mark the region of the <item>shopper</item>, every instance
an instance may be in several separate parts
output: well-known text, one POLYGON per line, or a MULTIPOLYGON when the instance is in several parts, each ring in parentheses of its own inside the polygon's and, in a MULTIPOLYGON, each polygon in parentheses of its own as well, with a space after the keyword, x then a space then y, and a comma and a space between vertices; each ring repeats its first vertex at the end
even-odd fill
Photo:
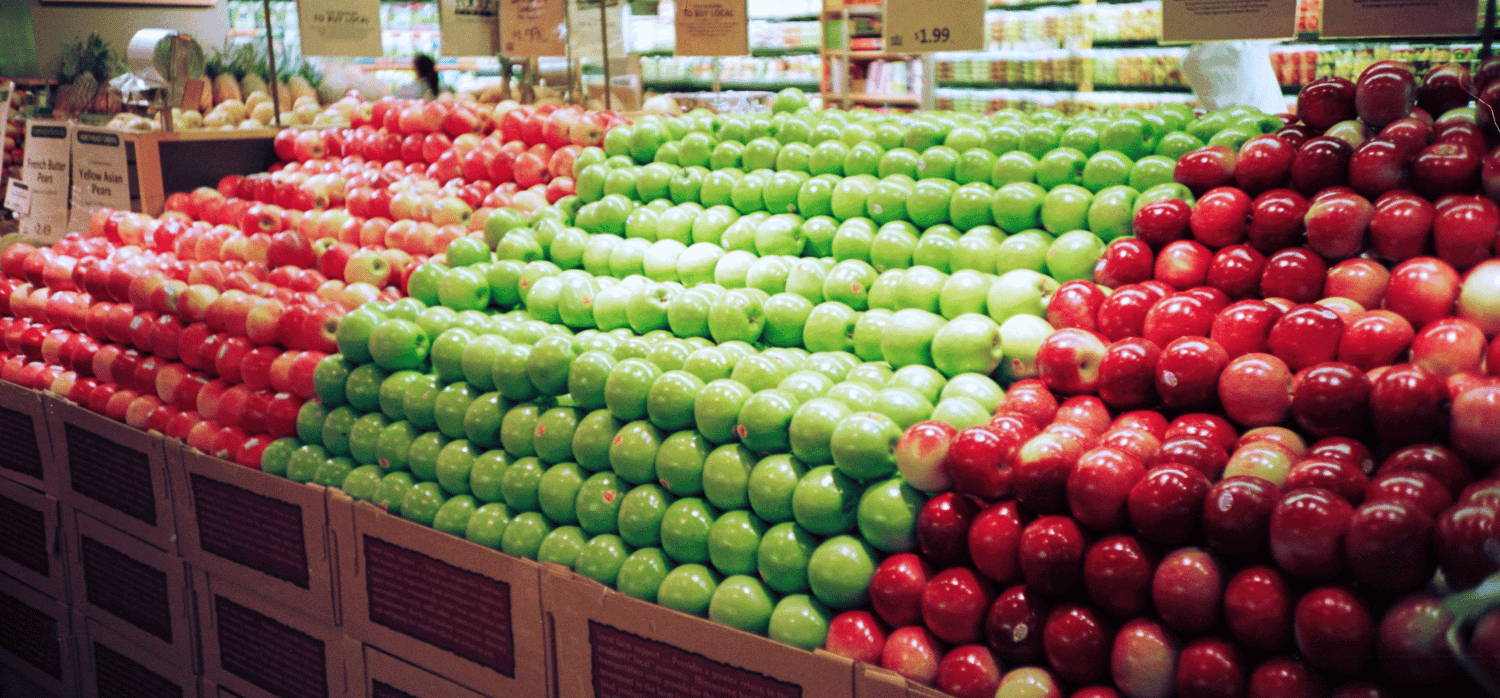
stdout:
POLYGON ((1269 57, 1271 41, 1221 41, 1196 44, 1191 47, 1182 63, 1183 74, 1204 109, 1212 111, 1238 105, 1258 108, 1269 115, 1288 112, 1288 98, 1284 96, 1269 57))

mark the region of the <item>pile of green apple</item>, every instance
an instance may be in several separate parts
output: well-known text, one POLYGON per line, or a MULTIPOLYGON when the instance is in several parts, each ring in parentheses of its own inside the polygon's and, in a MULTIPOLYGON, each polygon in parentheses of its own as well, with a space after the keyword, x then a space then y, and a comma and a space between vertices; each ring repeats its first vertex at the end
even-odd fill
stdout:
POLYGON ((574 163, 577 192, 528 216, 504 208, 405 280, 406 299, 366 305, 341 319, 338 347, 315 371, 318 399, 299 414, 298 435, 267 446, 261 469, 299 481, 335 486, 398 515, 521 557, 563 564, 626 593, 806 648, 822 646, 831 611, 865 605, 869 580, 882 555, 914 549, 913 521, 926 498, 896 474, 894 447, 909 425, 936 418, 961 428, 986 423, 1004 396, 1000 384, 1035 375, 1035 352, 1052 328, 1044 318, 1048 297, 1061 281, 1089 278, 1107 241, 1129 234, 1134 210, 1149 201, 1192 196, 1171 179, 1176 157, 1203 144, 1269 128, 1252 119, 1200 119, 1168 108, 1070 120, 1050 113, 876 115, 833 111, 643 119, 609 129, 602 148, 585 148, 574 163))

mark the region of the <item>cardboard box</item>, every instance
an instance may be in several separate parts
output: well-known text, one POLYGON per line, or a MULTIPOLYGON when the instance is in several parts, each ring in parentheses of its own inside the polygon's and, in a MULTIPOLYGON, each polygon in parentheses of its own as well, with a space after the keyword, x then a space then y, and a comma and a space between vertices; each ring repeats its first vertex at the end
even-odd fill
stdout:
POLYGON ((543 629, 537 565, 391 515, 366 502, 355 504, 340 491, 329 489, 330 520, 353 517, 353 544, 344 546, 340 568, 344 629, 352 636, 470 689, 506 696, 540 696, 547 695, 546 640, 543 629))
POLYGON ((191 698, 198 695, 198 678, 191 668, 154 654, 135 641, 115 632, 105 624, 75 612, 74 627, 78 630, 81 694, 84 698, 109 698, 115 696, 133 696, 141 698, 191 698))
POLYGON ((627 596, 563 568, 549 565, 542 572, 547 619, 553 635, 558 698, 613 698, 623 696, 706 696, 730 698, 736 696, 847 698, 853 696, 853 662, 821 651, 810 652, 627 596))
POLYGON ((79 696, 76 647, 69 610, 65 604, 52 599, 8 576, 0 575, 0 648, 0 664, 19 677, 11 685, 35 685, 35 692, 22 694, 29 696, 79 696))
POLYGON ((363 674, 358 695, 382 698, 490 698, 512 694, 475 692, 368 645, 363 645, 363 674))
POLYGON ((229 583, 256 590, 302 612, 335 625, 339 624, 333 530, 328 524, 325 489, 288 480, 196 452, 192 449, 180 448, 181 480, 175 484, 178 540, 182 555, 193 567, 206 569, 229 583))
POLYGON ((251 591, 227 583, 207 571, 194 569, 193 576, 203 662, 203 677, 213 684, 218 695, 246 698, 284 698, 288 696, 347 696, 358 684, 358 671, 351 672, 346 657, 359 651, 336 626, 287 607, 251 591))
POLYGON ((46 403, 54 455, 58 463, 65 463, 60 499, 64 504, 85 512, 174 555, 177 549, 167 452, 171 451, 175 461, 178 448, 166 449, 160 436, 138 430, 63 400, 49 397, 46 403))
POLYGON ((854 695, 858 698, 950 698, 947 694, 925 685, 914 683, 894 672, 864 663, 856 663, 854 671, 854 695))
POLYGON ((59 502, 56 498, 11 481, 0 478, 0 533, 0 571, 63 603, 68 603, 67 566, 63 553, 59 502))
POLYGON ((192 596, 187 567, 182 558, 164 552, 82 512, 65 507, 63 520, 70 571, 70 582, 75 608, 92 619, 103 622, 147 653, 161 657, 191 670, 198 668, 196 626, 192 614, 192 596))
POLYGON ((55 496, 62 491, 62 468, 55 465, 61 461, 53 459, 47 419, 42 394, 12 383, 0 381, 0 442, 7 446, 0 455, 0 476, 29 486, 55 496))

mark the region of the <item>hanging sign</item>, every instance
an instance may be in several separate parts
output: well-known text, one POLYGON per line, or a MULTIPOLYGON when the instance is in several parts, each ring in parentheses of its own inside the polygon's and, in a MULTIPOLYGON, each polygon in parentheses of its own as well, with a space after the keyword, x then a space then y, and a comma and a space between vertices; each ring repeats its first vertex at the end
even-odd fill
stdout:
POLYGON ((439 15, 442 53, 446 56, 493 56, 498 53, 500 0, 439 0, 439 15))
POLYGON ((565 13, 564 0, 500 0, 500 55, 510 57, 564 56, 568 52, 564 37, 565 13))
POLYGON ((1448 36, 1473 36, 1477 34, 1478 0, 1324 0, 1320 34, 1326 38, 1405 37, 1448 36))
POLYGON ((297 0, 298 21, 302 55, 325 56, 377 57, 383 55, 379 0, 297 0))
POLYGON ((929 0, 886 0, 883 21, 883 44, 885 52, 918 53, 955 51, 976 51, 985 49, 986 27, 984 18, 986 0, 944 0, 940 3, 929 0))
POLYGON ((78 127, 73 126, 72 150, 72 187, 70 203, 69 231, 86 231, 90 216, 100 208, 129 210, 131 201, 129 191, 127 161, 124 143, 118 134, 107 130, 78 127))
POLYGON ((749 54, 748 23, 746 0, 679 0, 676 6, 675 27, 675 56, 737 56, 749 54))
POLYGON ((1274 39, 1289 39, 1296 35, 1296 0, 1163 0, 1162 13, 1162 43, 1178 43, 1235 40, 1274 39))
POLYGON ((601 28, 600 0, 572 0, 569 4, 569 44, 574 60, 588 60, 597 62, 602 59, 604 47, 604 36, 608 37, 608 54, 615 59, 624 58, 629 51, 624 43, 622 4, 620 0, 605 0, 605 25, 601 28))
POLYGON ((48 242, 61 239, 68 221, 71 160, 68 121, 28 120, 26 126, 22 179, 30 193, 30 213, 20 220, 20 234, 48 242))

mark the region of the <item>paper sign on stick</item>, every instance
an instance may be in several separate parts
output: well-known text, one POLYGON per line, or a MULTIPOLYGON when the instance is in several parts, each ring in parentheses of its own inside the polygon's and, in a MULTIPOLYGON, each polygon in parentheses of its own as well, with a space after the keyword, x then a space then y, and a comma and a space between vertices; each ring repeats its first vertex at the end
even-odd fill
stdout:
POLYGON ((68 121, 28 120, 24 150, 23 181, 31 191, 29 215, 20 220, 20 231, 23 235, 50 242, 62 239, 68 219, 71 160, 68 121))
POLYGON ((383 52, 381 33, 379 0, 298 0, 298 20, 303 55, 322 56, 351 56, 358 57, 381 56, 383 52))
POLYGON ((1296 33, 1296 0, 1163 0, 1162 15, 1162 43, 1175 43, 1234 40, 1285 39, 1294 37, 1296 33))
POLYGON ((976 51, 985 49, 986 26, 984 19, 986 0, 886 0, 883 22, 883 46, 887 52, 916 53, 956 51, 976 51))
POLYGON ((1321 37, 1328 38, 1453 36, 1473 36, 1477 34, 1478 0, 1324 0, 1321 24, 1321 37))
POLYGON ((442 53, 446 56, 492 56, 498 53, 500 0, 439 0, 439 13, 442 53))
POLYGON ((747 55, 749 51, 747 10, 745 0, 679 0, 675 18, 675 55, 686 56, 730 56, 747 55))
POLYGON ((566 19, 563 0, 500 0, 501 4, 501 55, 511 57, 566 56, 566 46, 563 36, 563 29, 566 19))

